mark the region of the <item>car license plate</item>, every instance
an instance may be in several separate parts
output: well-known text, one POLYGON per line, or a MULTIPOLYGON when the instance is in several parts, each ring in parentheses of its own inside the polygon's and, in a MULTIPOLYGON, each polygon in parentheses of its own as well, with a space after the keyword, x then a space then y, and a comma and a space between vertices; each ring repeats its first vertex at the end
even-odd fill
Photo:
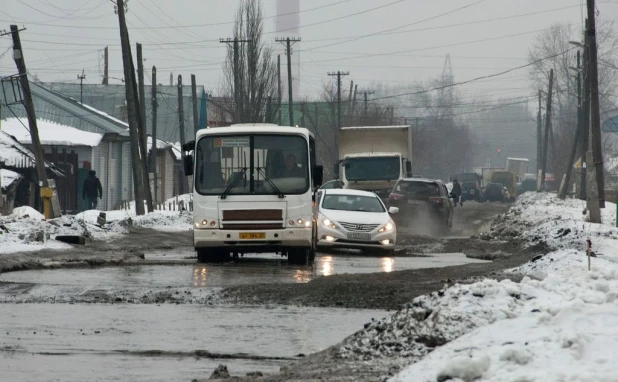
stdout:
POLYGON ((425 204, 425 201, 419 200, 408 200, 408 204, 419 205, 425 204))
POLYGON ((242 240, 246 240, 265 239, 266 237, 265 232, 258 232, 256 233, 241 233, 239 234, 239 238, 242 240))
POLYGON ((351 232, 347 233, 347 239, 366 240, 371 240, 371 233, 355 232, 351 232))

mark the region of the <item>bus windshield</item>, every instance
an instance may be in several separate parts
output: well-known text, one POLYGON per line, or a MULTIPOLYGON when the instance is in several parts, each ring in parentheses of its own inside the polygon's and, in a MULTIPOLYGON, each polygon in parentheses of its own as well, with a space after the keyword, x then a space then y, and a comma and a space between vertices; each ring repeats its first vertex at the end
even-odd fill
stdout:
POLYGON ((389 157, 363 157, 347 158, 345 161, 345 178, 349 181, 361 181, 384 180, 398 180, 401 173, 400 164, 400 158, 395 156, 389 157))
POLYGON ((199 194, 208 195, 244 195, 255 194, 259 195, 302 194, 308 191, 309 187, 308 143, 305 137, 298 135, 246 134, 244 135, 216 135, 201 137, 196 146, 196 154, 195 189, 199 194))

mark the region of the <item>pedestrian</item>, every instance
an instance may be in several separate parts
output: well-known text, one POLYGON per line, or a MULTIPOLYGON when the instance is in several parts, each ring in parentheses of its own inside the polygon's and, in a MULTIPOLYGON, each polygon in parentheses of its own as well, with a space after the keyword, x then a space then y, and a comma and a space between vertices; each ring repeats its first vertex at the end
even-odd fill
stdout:
POLYGON ((460 184, 457 179, 453 179, 453 186, 452 191, 451 191, 454 197, 454 204, 456 207, 458 202, 462 208, 463 206, 463 202, 461 198, 462 194, 462 189, 460 184))
POLYGON ((97 196, 102 199, 102 186, 100 180, 96 176, 96 172, 93 170, 89 170, 89 176, 85 180, 83 184, 83 190, 82 195, 83 199, 87 198, 88 204, 88 209, 96 209, 97 205, 97 196))

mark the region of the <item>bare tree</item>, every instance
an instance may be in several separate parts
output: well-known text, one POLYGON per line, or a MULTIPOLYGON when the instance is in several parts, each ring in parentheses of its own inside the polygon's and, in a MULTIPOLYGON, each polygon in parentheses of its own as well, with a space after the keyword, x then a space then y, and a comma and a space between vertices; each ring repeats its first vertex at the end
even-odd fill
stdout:
POLYGON ((238 68, 234 68, 234 49, 229 46, 224 67, 224 91, 223 96, 234 99, 234 94, 235 85, 239 87, 239 98, 234 107, 240 109, 238 114, 240 119, 237 123, 250 122, 272 122, 273 115, 272 111, 267 113, 268 100, 270 96, 276 98, 277 92, 277 69, 273 59, 271 44, 266 43, 263 37, 263 12, 260 0, 241 0, 238 9, 234 26, 233 39, 244 40, 249 42, 238 43, 238 68), (238 85, 235 82, 234 70, 237 70, 238 85))
MULTIPOLYGON (((551 142, 548 153, 549 169, 559 178, 564 170, 564 164, 569 161, 568 155, 573 142, 577 126, 577 68, 576 53, 569 41, 582 41, 584 37, 583 31, 578 31, 569 24, 558 23, 538 34, 529 52, 529 62, 534 63, 531 67, 530 77, 537 89, 541 89, 545 97, 548 82, 550 69, 554 69, 555 76, 554 81, 555 91, 553 95, 552 130, 551 142)), ((618 84, 618 72, 614 69, 618 60, 618 36, 614 30, 614 22, 605 20, 600 20, 597 26, 597 40, 599 60, 599 78, 601 109, 601 114, 614 107, 617 97, 614 90, 618 84)))

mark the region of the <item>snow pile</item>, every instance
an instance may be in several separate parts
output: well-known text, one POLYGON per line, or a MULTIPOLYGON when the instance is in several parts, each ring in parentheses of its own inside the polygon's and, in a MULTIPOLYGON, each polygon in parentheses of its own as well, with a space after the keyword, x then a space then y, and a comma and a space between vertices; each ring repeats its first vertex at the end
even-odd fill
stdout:
POLYGON ((140 216, 137 216, 134 210, 106 211, 106 223, 102 226, 97 222, 101 211, 89 210, 74 216, 66 215, 59 218, 46 221, 41 213, 29 207, 14 208, 12 215, 0 216, 0 253, 10 253, 24 251, 38 251, 44 249, 57 249, 72 248, 71 246, 54 240, 57 235, 79 235, 98 240, 109 240, 130 232, 135 228, 148 228, 163 231, 174 232, 187 231, 192 229, 193 220, 192 213, 188 211, 157 211, 140 216))
POLYGON ((516 316, 524 300, 528 299, 528 291, 524 291, 516 284, 508 280, 500 282, 493 280, 486 280, 472 285, 457 285, 444 290, 416 298, 401 310, 390 316, 378 321, 374 321, 366 325, 365 329, 345 341, 339 349, 339 357, 366 360, 387 357, 394 357, 418 359, 426 355, 436 347, 443 345, 478 327, 516 316))
MULTIPOLYGON (((603 211, 604 225, 586 223, 580 200, 560 200, 551 195, 531 193, 523 195, 517 203, 500 221, 495 231, 509 229, 508 234, 531 244, 545 242, 553 252, 513 270, 527 275, 519 285, 507 280, 499 282, 487 280, 467 286, 456 285, 446 290, 442 299, 450 300, 437 305, 441 316, 456 317, 456 312, 464 312, 460 322, 447 321, 433 330, 437 333, 453 334, 451 341, 437 348, 416 363, 409 366, 390 380, 395 382, 410 381, 548 381, 553 380, 576 381, 618 381, 618 368, 615 363, 615 351, 618 347, 618 260, 618 229, 613 226, 616 206, 610 202, 603 211), (500 293, 486 294, 472 293, 477 299, 473 305, 460 291, 486 290, 488 285, 494 285, 494 291, 504 289, 508 296, 500 293), (588 260, 585 254, 585 241, 589 237, 596 255, 591 260, 592 270, 588 271, 588 260)), ((409 323, 399 320, 402 325, 428 326, 409 314, 409 323)), ((431 320, 435 309, 422 322, 431 320)), ((424 355, 407 360, 413 363, 424 355)), ((422 297, 415 300, 417 304, 428 297, 422 297)))

